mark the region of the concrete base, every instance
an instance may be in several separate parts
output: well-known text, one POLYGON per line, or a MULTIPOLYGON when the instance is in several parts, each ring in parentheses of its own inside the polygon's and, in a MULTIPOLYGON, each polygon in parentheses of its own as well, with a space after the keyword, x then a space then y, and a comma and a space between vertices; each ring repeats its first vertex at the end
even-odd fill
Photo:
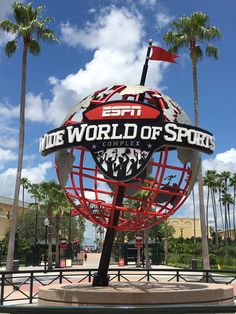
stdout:
POLYGON ((234 296, 232 287, 222 284, 196 283, 163 283, 141 282, 120 282, 118 283, 112 283, 107 287, 97 287, 91 286, 91 283, 85 284, 70 284, 52 285, 40 288, 39 291, 39 305, 46 306, 63 306, 96 305, 110 305, 155 304, 159 305, 168 304, 198 304, 233 304, 234 296))

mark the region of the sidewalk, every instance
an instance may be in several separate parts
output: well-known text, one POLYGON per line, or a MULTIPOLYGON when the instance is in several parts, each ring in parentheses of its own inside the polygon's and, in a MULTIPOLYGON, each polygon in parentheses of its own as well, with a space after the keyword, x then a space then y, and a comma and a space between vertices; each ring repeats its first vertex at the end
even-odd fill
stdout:
MULTIPOLYGON (((69 270, 70 269, 76 269, 74 268, 83 269, 83 268, 86 269, 87 268, 96 269, 98 268, 100 259, 101 253, 87 253, 87 258, 86 262, 84 261, 83 260, 83 265, 80 265, 76 264, 71 266, 73 267, 68 267, 69 270)), ((29 271, 42 270, 43 273, 44 269, 44 264, 40 265, 42 266, 20 266, 19 269, 21 271, 29 271)), ((152 265, 152 269, 175 269, 175 267, 172 267, 164 265, 152 265)), ((133 262, 119 268, 136 268, 136 264, 133 262)), ((116 268, 118 267, 118 263, 111 263, 110 266, 110 268, 116 268)), ((5 266, 1 266, 3 267, 0 267, 0 271, 5 271, 5 266)), ((67 268, 61 268, 63 269, 67 269, 67 268)))

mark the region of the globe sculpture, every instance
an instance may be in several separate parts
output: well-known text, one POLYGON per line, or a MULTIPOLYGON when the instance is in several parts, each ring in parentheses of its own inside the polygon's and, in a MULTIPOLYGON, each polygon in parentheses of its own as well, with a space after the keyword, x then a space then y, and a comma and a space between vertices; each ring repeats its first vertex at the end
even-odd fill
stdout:
POLYGON ((45 134, 40 141, 40 149, 43 156, 56 151, 56 169, 60 184, 73 208, 73 215, 83 215, 86 219, 107 229, 98 272, 94 275, 93 286, 107 286, 109 281, 107 274, 111 252, 116 230, 131 230, 135 231, 145 229, 163 221, 175 212, 184 202, 190 193, 197 177, 199 165, 199 150, 211 154, 214 149, 214 139, 211 133, 192 126, 189 118, 180 106, 169 97, 156 90, 140 85, 136 86, 116 85, 95 92, 84 99, 68 113, 60 128, 55 129, 45 134))
POLYGON ((154 152, 156 139, 160 128, 159 118, 164 122, 170 122, 191 125, 191 121, 179 105, 169 97, 156 90, 142 86, 134 86, 116 85, 95 92, 83 100, 69 112, 62 125, 66 127, 81 123, 87 119, 95 120, 103 124, 103 129, 96 130, 92 127, 87 135, 87 147, 80 146, 65 150, 61 150, 56 153, 56 168, 59 181, 74 209, 73 214, 80 214, 90 221, 106 228, 110 227, 119 230, 137 230, 144 229, 161 222, 174 213, 184 202, 192 189, 198 173, 199 159, 198 152, 189 148, 172 145, 159 145, 154 152), (131 131, 124 139, 117 133, 108 139, 107 125, 103 122, 108 120, 117 128, 118 122, 124 126, 128 121, 132 121, 141 126, 148 120, 152 120, 153 125, 141 131, 143 135, 144 144, 132 136, 132 128, 125 132, 131 131), (117 204, 118 191, 121 186, 124 190, 123 201, 117 204), (113 219, 116 209, 119 213, 119 219, 114 226, 113 219), (106 140, 100 145, 93 142, 99 137, 106 140), (119 175, 122 171, 128 174, 124 180, 120 180, 119 175), (129 179, 130 174, 140 168, 136 176, 129 179), (146 110, 146 116, 141 115, 140 110, 146 110), (141 108, 140 103, 147 105, 141 108), (141 164, 145 164, 144 169, 141 164))

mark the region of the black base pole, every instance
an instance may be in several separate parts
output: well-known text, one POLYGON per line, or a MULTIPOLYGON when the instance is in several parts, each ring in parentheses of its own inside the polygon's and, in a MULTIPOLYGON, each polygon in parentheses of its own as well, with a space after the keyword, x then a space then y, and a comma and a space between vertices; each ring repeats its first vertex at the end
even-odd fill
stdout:
MULTIPOLYGON (((92 284, 94 286, 108 286, 109 280, 108 272, 111 254, 114 241, 115 237, 116 230, 112 228, 108 228, 106 232, 105 238, 104 240, 102 252, 99 265, 98 272, 94 274, 94 276, 92 284)), ((122 204, 125 191, 124 187, 120 186, 118 190, 116 202, 116 206, 121 206, 122 204)), ((112 225, 115 226, 118 224, 120 212, 119 210, 115 210, 112 225)))

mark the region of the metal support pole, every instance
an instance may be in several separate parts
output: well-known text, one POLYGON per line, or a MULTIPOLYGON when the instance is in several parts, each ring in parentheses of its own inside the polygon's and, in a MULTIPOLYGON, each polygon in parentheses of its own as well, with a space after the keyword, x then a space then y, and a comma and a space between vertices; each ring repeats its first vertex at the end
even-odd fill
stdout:
MULTIPOLYGON (((92 285, 95 286, 108 286, 109 280, 108 271, 110 260, 111 254, 116 232, 115 229, 111 228, 107 228, 107 229, 104 241, 103 246, 102 252, 99 265, 98 272, 94 274, 93 282, 92 285)), ((118 190, 116 202, 116 206, 121 206, 122 204, 125 191, 125 187, 121 186, 120 186, 118 190)), ((118 224, 120 212, 119 210, 115 210, 114 213, 112 225, 115 226, 118 224)))
POLYGON ((46 273, 47 267, 47 239, 48 227, 46 224, 45 229, 45 246, 44 261, 44 270, 46 273))
POLYGON ((143 68, 140 82, 141 83, 139 84, 144 86, 145 84, 147 73, 148 67, 148 63, 150 55, 152 45, 153 41, 151 40, 149 40, 149 45, 147 51, 146 58, 143 68))
POLYGON ((35 227, 34 242, 33 259, 33 263, 35 267, 38 263, 38 252, 37 248, 38 238, 38 217, 39 203, 36 202, 36 197, 35 200, 35 227))

